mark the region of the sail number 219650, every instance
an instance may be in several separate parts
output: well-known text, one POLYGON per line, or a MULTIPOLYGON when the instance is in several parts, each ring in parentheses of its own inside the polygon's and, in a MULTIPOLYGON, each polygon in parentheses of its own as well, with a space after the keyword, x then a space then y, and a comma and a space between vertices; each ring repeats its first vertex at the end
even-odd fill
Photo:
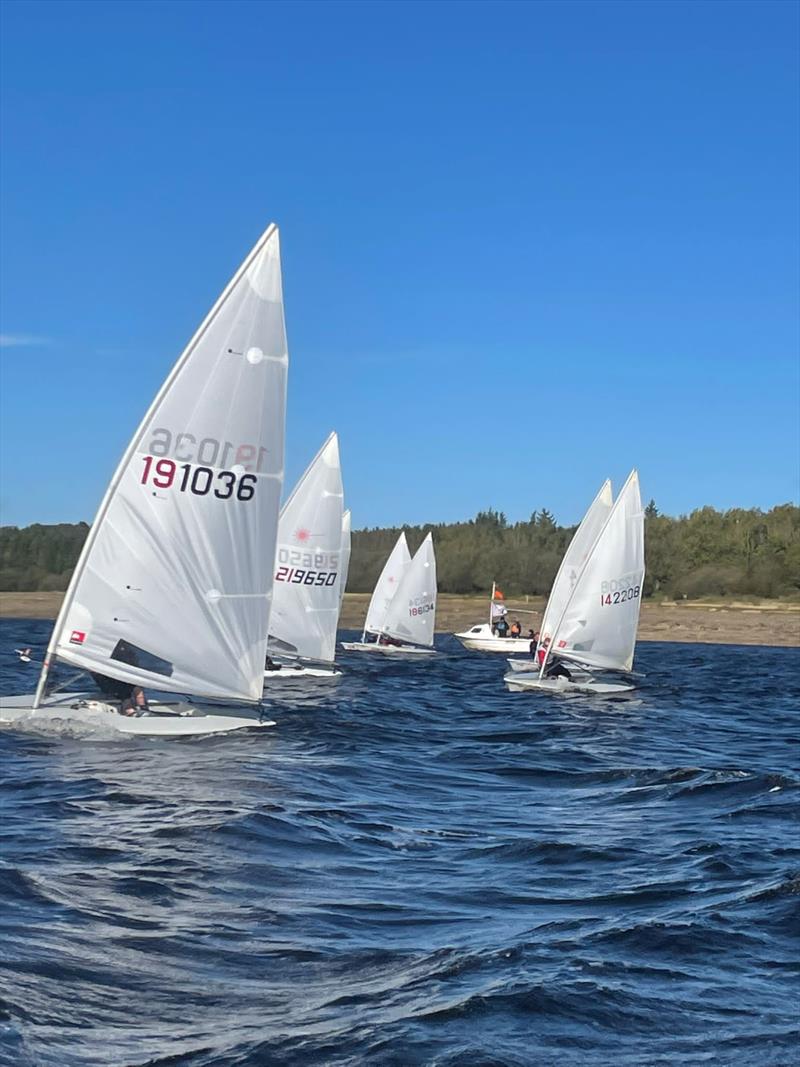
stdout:
POLYGON ((234 498, 240 501, 247 501, 253 498, 257 481, 256 475, 225 470, 213 470, 209 467, 193 465, 189 463, 178 464, 172 459, 158 459, 148 454, 144 458, 144 469, 140 480, 141 484, 152 484, 155 488, 166 489, 174 488, 181 492, 189 492, 203 497, 213 491, 215 497, 222 500, 234 498))

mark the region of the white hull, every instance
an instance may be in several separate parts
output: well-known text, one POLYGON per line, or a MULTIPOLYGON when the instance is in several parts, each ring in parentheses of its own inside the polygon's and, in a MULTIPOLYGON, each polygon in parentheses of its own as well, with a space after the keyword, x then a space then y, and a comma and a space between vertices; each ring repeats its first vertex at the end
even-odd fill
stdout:
POLYGON ((343 672, 333 667, 314 667, 302 665, 282 664, 280 670, 264 670, 264 683, 283 682, 306 677, 317 678, 329 678, 340 677, 343 672))
POLYGON ((437 650, 413 645, 381 645, 377 643, 343 642, 341 647, 348 651, 372 652, 387 655, 408 655, 425 656, 438 655, 437 650))
POLYGON ((634 686, 630 684, 598 682, 590 678, 575 680, 571 681, 563 677, 549 678, 540 678, 537 673, 526 674, 512 671, 504 676, 504 680, 509 690, 517 692, 535 690, 558 694, 583 693, 598 695, 614 695, 634 691, 634 686))
POLYGON ((136 717, 123 716, 111 705, 97 698, 97 693, 62 693, 45 700, 37 710, 32 708, 34 694, 0 697, 0 727, 34 727, 38 725, 67 723, 103 733, 115 733, 145 737, 181 738, 224 733, 239 729, 263 728, 276 725, 272 721, 238 715, 216 706, 198 706, 179 703, 173 704, 151 701, 151 708, 157 713, 136 717))
MULTIPOLYGON (((529 657, 525 659, 508 659, 507 662, 512 672, 525 673, 525 674, 538 673, 539 666, 532 661, 529 657)), ((591 671, 575 663, 570 663, 569 669, 571 674, 578 677, 578 680, 591 680, 591 671)))
POLYGON ((529 658, 513 659, 508 659, 507 662, 512 672, 533 673, 539 669, 532 659, 528 657, 529 658))
POLYGON ((518 653, 529 657, 529 651, 530 639, 521 637, 499 637, 492 633, 491 627, 486 623, 472 628, 470 630, 452 635, 466 648, 471 650, 505 654, 506 656, 518 653))

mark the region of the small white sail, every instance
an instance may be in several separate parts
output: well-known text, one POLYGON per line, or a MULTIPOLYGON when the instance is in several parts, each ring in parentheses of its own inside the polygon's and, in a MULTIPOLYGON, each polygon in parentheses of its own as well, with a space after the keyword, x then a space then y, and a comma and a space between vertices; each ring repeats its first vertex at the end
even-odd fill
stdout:
POLYGON ((111 482, 81 554, 53 634, 34 705, 39 706, 51 657, 131 683, 214 698, 256 701, 261 697, 272 588, 277 523, 284 465, 284 421, 288 357, 283 308, 278 229, 268 227, 183 352, 138 428, 111 482))
POLYGON ((557 625, 549 651, 558 656, 578 661, 594 667, 628 671, 632 669, 645 569, 644 558, 644 520, 637 472, 634 470, 627 480, 590 552, 557 625))
POLYGON ((317 661, 332 662, 334 658, 342 576, 341 544, 342 538, 343 494, 337 434, 332 433, 302 476, 281 510, 276 556, 269 650, 317 661))
POLYGON ((376 633, 382 632, 388 608, 399 586, 411 559, 404 532, 401 532, 391 552, 375 586, 366 617, 365 632, 376 633))
POLYGON ((552 638, 554 629, 562 615, 565 607, 570 598, 579 574, 594 544, 608 517, 613 503, 611 486, 611 482, 607 479, 587 511, 567 549, 555 578, 540 627, 540 643, 552 638))
POLYGON ((340 569, 341 575, 339 592, 340 598, 340 612, 343 599, 345 594, 351 553, 351 513, 349 509, 343 513, 341 532, 341 552, 340 569))
POLYGON ((395 638, 426 646, 433 646, 437 592, 436 563, 432 535, 428 533, 407 568, 397 591, 389 605, 384 622, 383 632, 395 638))

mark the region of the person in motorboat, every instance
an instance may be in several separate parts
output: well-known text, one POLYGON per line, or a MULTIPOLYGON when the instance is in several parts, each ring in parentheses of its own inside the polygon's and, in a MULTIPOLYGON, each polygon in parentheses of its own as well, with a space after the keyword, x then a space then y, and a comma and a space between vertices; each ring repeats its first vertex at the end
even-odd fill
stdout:
POLYGON ((536 656, 540 632, 529 629, 528 633, 529 643, 529 651, 532 659, 536 660, 537 656, 536 656))
POLYGON ((519 620, 515 620, 511 625, 510 630, 510 636, 513 638, 517 638, 521 637, 522 633, 522 629, 521 624, 519 620))
POLYGON ((501 621, 505 628, 498 636, 504 636, 508 626, 505 616, 507 615, 507 610, 504 605, 493 602, 491 606, 491 625, 493 635, 497 636, 501 621))
POLYGON ((506 621, 505 617, 500 617, 496 622, 494 628, 496 635, 502 638, 507 637, 509 628, 508 622, 506 621))

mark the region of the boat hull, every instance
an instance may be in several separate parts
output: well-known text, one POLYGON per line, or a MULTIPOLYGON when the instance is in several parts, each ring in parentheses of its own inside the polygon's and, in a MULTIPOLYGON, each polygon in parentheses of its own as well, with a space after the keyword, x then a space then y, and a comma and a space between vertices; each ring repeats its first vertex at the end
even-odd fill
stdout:
POLYGON ((529 658, 525 658, 513 659, 509 658, 507 662, 512 672, 532 673, 538 670, 538 668, 534 662, 529 658))
POLYGON ((612 696, 630 692, 635 688, 632 684, 598 682, 591 678, 570 681, 564 677, 542 678, 535 672, 528 674, 512 671, 504 676, 504 681, 511 692, 539 691, 562 695, 577 693, 612 696))
POLYGON ((343 642, 341 646, 344 650, 358 652, 371 652, 390 656, 394 655, 399 656, 430 656, 439 654, 435 649, 409 645, 381 645, 377 643, 343 642))
POLYGON ((264 670, 264 683, 283 682, 306 678, 318 678, 322 679, 340 677, 343 672, 333 667, 328 668, 299 665, 291 665, 283 664, 280 670, 264 670))
POLYGON ((500 637, 494 634, 488 624, 482 624, 462 633, 454 633, 454 637, 466 648, 470 650, 505 654, 506 656, 518 653, 529 657, 529 640, 521 637, 500 637))
POLYGON ((276 725, 273 721, 259 719, 256 713, 249 717, 233 713, 222 707, 151 701, 153 713, 135 717, 122 716, 114 706, 97 699, 97 693, 64 693, 46 700, 37 709, 33 709, 33 694, 0 697, 0 727, 23 728, 39 725, 67 723, 92 730, 144 737, 182 738, 226 733, 241 729, 258 729, 276 725))

